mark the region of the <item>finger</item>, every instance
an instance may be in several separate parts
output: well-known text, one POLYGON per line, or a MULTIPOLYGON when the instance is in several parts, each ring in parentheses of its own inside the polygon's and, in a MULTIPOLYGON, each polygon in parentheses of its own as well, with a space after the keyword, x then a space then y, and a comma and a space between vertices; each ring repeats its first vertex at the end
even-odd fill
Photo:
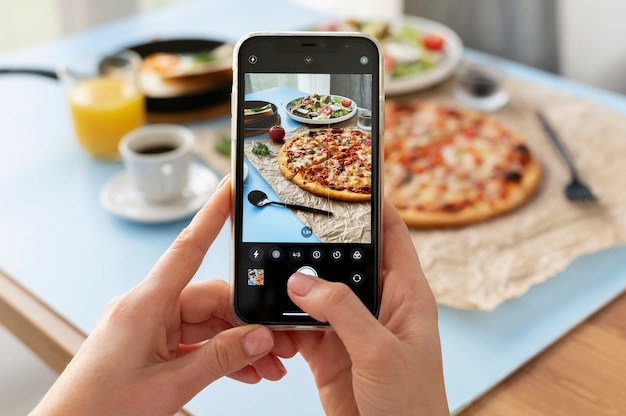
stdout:
POLYGON ((233 327, 233 325, 218 318, 214 318, 200 323, 181 323, 181 330, 179 342, 183 344, 193 344, 205 341, 211 338, 217 334, 233 327))
POLYGON ((298 347, 288 332, 281 331, 274 332, 275 345, 273 349, 272 348, 272 353, 279 357, 286 358, 290 358, 296 355, 298 351, 298 347))
MULTIPOLYGON (((239 325, 233 314, 229 296, 229 286, 225 281, 218 279, 211 279, 200 282, 193 282, 183 289, 180 298, 181 302, 180 307, 183 324, 182 341, 194 343, 211 338, 228 327, 239 325)), ((280 357, 289 358, 297 354, 297 347, 290 336, 282 332, 274 333, 275 343, 272 353, 280 357)))
POLYGON ((269 354, 256 361, 251 364, 254 368, 257 374, 261 377, 268 380, 273 381, 277 381, 281 379, 287 372, 284 366, 278 357, 273 354, 269 354))
POLYGON ((226 220, 230 214, 231 202, 230 178, 227 176, 221 181, 213 195, 195 216, 190 223, 180 234, 159 260, 147 277, 145 283, 168 294, 178 294, 187 284, 197 271, 208 249, 222 228, 226 220))
POLYGON ((262 378, 256 371, 252 365, 248 365, 243 368, 226 376, 232 379, 237 381, 249 384, 255 384, 259 382, 262 378))
POLYGON ((248 325, 229 329, 218 334, 200 348, 176 360, 167 363, 175 366, 172 376, 176 378, 176 385, 180 386, 181 390, 195 394, 217 379, 241 370, 250 363, 258 360, 268 354, 274 346, 273 334, 268 328, 257 325, 248 325))
POLYGON ((342 283, 332 282, 304 274, 296 273, 289 278, 287 286, 289 296, 296 305, 316 319, 322 322, 328 322, 337 333, 344 343, 346 348, 350 352, 362 350, 362 345, 368 345, 372 338, 386 336, 386 330, 376 319, 348 286, 342 283))
POLYGON ((391 202, 385 198, 383 213, 383 250, 384 268, 386 271, 396 269, 410 269, 412 276, 416 270, 421 269, 415 248, 406 225, 391 202))
MULTIPOLYGON (((272 353, 262 357, 253 363, 241 369, 227 375, 229 378, 248 383, 254 383, 263 378, 272 381, 278 381, 288 372, 278 357, 272 353)), ((178 359, 204 346, 205 342, 187 345, 180 345, 175 355, 178 359)))
POLYGON ((383 223, 383 266, 384 272, 383 279, 382 304, 380 318, 386 318, 394 313, 399 301, 405 304, 407 299, 420 300, 434 304, 434 298, 430 287, 421 267, 417 252, 406 225, 395 208, 389 200, 385 200, 383 223))
POLYGON ((230 303, 229 284, 221 279, 210 279, 199 282, 193 282, 187 285, 182 291, 180 297, 180 306, 181 320, 190 323, 199 323, 217 317, 235 326, 236 322, 233 316, 230 303))

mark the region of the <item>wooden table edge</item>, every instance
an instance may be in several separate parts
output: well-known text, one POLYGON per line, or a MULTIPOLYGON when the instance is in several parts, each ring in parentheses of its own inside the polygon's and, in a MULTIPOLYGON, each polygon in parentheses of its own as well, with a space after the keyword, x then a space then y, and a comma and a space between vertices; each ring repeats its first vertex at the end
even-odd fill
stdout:
MULTIPOLYGON (((7 274, 0 269, 0 322, 54 371, 58 374, 62 372, 81 346, 87 335, 7 274)), ((186 409, 182 409, 175 415, 180 416, 190 416, 193 414, 186 409)))

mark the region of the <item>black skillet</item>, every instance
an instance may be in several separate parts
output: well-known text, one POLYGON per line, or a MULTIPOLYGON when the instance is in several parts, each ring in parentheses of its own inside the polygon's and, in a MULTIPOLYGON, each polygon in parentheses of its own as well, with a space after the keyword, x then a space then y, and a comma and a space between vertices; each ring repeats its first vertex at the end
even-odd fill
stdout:
MULTIPOLYGON (((169 97, 154 97, 146 96, 146 104, 148 112, 180 112, 212 106, 229 100, 232 84, 232 79, 223 84, 209 89, 196 91, 169 97)), ((210 40, 196 39, 177 39, 173 40, 155 41, 126 48, 139 54, 142 58, 156 52, 177 53, 197 53, 209 51, 223 44, 223 42, 210 40)), ((43 69, 14 67, 15 68, 0 68, 0 74, 28 74, 47 77, 58 81, 58 76, 55 71, 43 69)))

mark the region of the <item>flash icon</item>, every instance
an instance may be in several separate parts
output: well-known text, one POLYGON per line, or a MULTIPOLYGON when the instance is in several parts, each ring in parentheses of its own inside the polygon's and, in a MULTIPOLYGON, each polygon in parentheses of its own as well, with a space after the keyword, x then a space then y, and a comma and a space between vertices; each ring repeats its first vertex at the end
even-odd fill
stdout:
POLYGON ((249 258, 253 261, 260 261, 263 257, 264 254, 261 248, 257 247, 252 247, 249 252, 249 258))

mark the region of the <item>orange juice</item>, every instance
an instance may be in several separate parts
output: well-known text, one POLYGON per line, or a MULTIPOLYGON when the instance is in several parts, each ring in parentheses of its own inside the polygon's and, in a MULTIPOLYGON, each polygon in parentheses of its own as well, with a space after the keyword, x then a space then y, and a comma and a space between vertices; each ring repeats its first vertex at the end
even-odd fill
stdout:
POLYGON ((107 159, 119 158, 118 143, 124 134, 144 124, 145 120, 145 105, 143 96, 136 86, 129 81, 121 79, 108 77, 81 80, 72 89, 69 94, 70 109, 77 138, 86 150, 95 157, 107 159))

